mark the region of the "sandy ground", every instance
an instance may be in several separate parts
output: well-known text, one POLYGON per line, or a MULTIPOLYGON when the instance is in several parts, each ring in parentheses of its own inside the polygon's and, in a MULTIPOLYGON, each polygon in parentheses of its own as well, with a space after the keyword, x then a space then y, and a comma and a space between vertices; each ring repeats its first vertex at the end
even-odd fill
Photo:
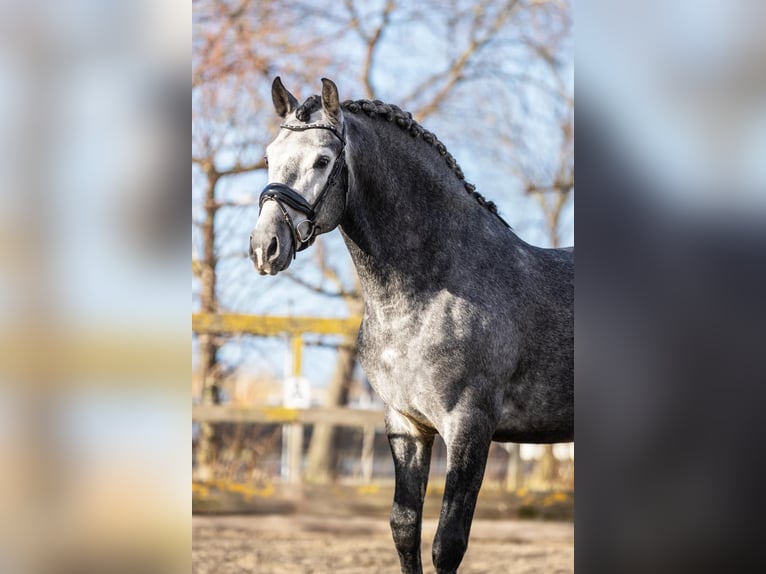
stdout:
MULTIPOLYGON (((387 520, 376 517, 330 518, 302 514, 296 515, 224 516, 193 516, 192 574, 351 574, 396 573, 400 571, 387 520)), ((533 573, 548 574, 573 573, 574 531, 572 522, 554 522, 503 520, 474 520, 469 548, 460 570, 460 574, 533 573)), ((436 529, 436 520, 424 520, 423 537, 423 559, 425 572, 434 572, 430 556, 432 539, 436 529)))

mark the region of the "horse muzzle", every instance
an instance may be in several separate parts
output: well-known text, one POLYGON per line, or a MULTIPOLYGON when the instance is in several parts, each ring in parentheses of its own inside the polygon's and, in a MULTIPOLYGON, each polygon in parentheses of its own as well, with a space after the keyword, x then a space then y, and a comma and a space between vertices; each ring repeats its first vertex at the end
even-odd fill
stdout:
POLYGON ((280 219, 271 226, 262 220, 270 218, 260 217, 257 225, 250 235, 249 248, 249 255, 258 273, 262 275, 274 275, 288 268, 294 256, 294 249, 291 231, 280 219))

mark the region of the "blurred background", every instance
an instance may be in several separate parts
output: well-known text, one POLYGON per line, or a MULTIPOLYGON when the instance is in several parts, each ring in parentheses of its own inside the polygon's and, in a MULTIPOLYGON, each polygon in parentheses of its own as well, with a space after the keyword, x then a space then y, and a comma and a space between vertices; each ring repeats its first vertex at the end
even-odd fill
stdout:
POLYGON ((188 189, 190 7, 184 2, 74 0, 70 2, 4 1, 0 1, 0 468, 0 572, 151 572, 188 570, 189 501, 188 486, 190 415, 188 404, 188 254, 188 189))
MULTIPOLYGON (((276 136, 279 123, 271 102, 270 83, 277 74, 300 101, 319 91, 321 77, 333 78, 343 99, 378 99, 400 106, 442 139, 477 189, 494 202, 522 239, 540 246, 561 246, 574 244, 574 148, 573 21, 569 2, 520 2, 515 0, 406 2, 354 0, 326 4, 289 0, 267 2, 199 0, 193 3, 192 106, 192 262, 193 356, 194 445, 195 511, 235 508, 229 494, 244 485, 243 498, 254 489, 283 485, 378 485, 392 498, 393 466, 382 425, 382 405, 357 365, 355 344, 363 303, 351 261, 339 233, 321 236, 312 249, 300 254, 288 272, 275 277, 258 277, 247 254, 247 240, 258 216, 257 195, 268 180, 263 159, 266 145, 276 136), (287 427, 275 424, 278 411, 266 408, 288 405, 316 410, 299 416, 313 422, 287 427)), ((569 446, 493 445, 485 486, 505 493, 573 490, 573 447, 569 446)), ((436 487, 443 480, 447 454, 440 444, 435 447, 431 482, 436 487)))

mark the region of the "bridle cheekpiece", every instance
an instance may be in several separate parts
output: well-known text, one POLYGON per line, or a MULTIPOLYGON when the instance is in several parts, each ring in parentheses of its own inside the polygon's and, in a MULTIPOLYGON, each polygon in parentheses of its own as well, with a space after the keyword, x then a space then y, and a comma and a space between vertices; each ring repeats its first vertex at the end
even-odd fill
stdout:
POLYGON ((268 183, 260 194, 259 203, 259 215, 265 201, 275 201, 291 231, 291 235, 293 239, 293 255, 309 247, 314 241, 319 232, 319 228, 316 224, 317 211, 330 189, 336 182, 346 164, 345 159, 345 123, 340 133, 335 125, 325 123, 303 124, 294 124, 282 123, 279 128, 295 131, 304 131, 312 129, 324 129, 333 133, 341 141, 341 147, 331 171, 322 189, 317 196, 313 203, 309 203, 302 195, 288 185, 281 183, 268 183), (307 218, 295 224, 285 206, 289 207, 304 214, 307 218), (300 232, 305 226, 305 233, 300 232))

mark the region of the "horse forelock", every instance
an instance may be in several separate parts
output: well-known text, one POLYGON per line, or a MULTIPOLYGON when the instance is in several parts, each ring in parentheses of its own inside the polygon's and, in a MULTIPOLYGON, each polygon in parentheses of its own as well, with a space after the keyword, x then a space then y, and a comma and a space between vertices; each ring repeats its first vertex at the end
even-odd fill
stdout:
POLYGON ((296 119, 307 124, 310 120, 310 116, 321 108, 321 97, 318 95, 312 95, 305 100, 295 111, 296 119))
MULTIPOLYGON (((476 190, 475 185, 466 181, 462 170, 455 159, 447 150, 445 145, 439 140, 435 134, 427 130, 414 120, 411 113, 401 110, 397 105, 387 104, 379 100, 361 100, 345 100, 341 105, 343 111, 355 114, 363 114, 373 119, 384 120, 395 125, 415 138, 420 139, 437 150, 440 155, 445 159, 445 163, 463 185, 465 189, 478 203, 496 216, 510 229, 510 225, 499 214, 495 203, 488 200, 476 190)), ((321 97, 317 95, 311 95, 295 111, 296 120, 306 123, 310 121, 311 115, 322 108, 321 97)))

